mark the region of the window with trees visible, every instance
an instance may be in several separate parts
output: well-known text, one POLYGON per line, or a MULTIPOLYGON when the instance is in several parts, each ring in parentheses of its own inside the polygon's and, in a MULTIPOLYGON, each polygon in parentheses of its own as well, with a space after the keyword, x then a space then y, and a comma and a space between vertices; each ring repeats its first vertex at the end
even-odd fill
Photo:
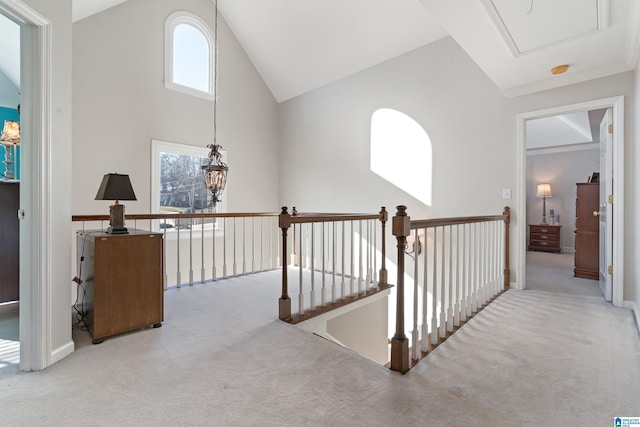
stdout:
POLYGON ((165 24, 165 87, 185 93, 213 100, 215 90, 214 83, 214 72, 215 40, 212 32, 208 25, 196 15, 183 11, 177 11, 168 17, 165 24))
MULTIPOLYGON (((152 194, 151 201, 153 213, 171 214, 176 213, 207 213, 223 211, 223 202, 219 202, 214 206, 205 186, 201 166, 208 157, 209 149, 205 147, 199 147, 162 141, 152 140, 152 163, 151 167, 152 183, 152 194)), ((177 228, 188 228, 198 224, 194 224, 189 220, 181 220, 177 219, 158 224, 158 227, 177 228)), ((204 227, 212 227, 213 221, 205 222, 204 227)), ((220 230, 220 222, 217 222, 215 228, 220 230)), ((226 156, 226 152, 222 151, 223 161, 226 156)))

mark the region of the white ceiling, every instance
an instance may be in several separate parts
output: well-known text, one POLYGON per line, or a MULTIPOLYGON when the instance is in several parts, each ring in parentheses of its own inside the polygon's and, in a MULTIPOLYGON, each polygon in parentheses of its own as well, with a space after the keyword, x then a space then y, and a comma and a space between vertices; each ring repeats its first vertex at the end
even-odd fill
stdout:
MULTIPOLYGON (((640 10, 636 0, 322 0, 219 0, 220 12, 246 51, 278 101, 286 100, 436 40, 448 34, 453 37, 507 96, 515 96, 626 71, 635 68, 639 40, 640 10), (562 64, 571 65, 565 75, 553 76, 549 69, 562 64)), ((98 12, 125 0, 73 0, 74 21, 98 12)))
MULTIPOLYGON (((635 68, 640 38, 640 7, 635 0, 325 0, 219 0, 220 12, 246 51, 278 101, 286 100, 436 40, 448 34, 452 36, 507 96, 515 96, 626 71, 635 68), (570 64, 569 72, 559 76, 552 76, 549 69, 560 64, 570 64)), ((127 0, 73 0, 73 16, 74 22, 127 0)))

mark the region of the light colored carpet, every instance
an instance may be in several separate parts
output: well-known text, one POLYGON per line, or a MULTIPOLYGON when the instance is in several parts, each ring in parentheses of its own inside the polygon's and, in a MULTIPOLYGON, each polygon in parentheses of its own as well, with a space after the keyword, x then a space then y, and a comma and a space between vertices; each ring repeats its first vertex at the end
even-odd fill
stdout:
POLYGON ((528 251, 526 255, 526 288, 530 290, 537 290, 562 294, 602 297, 602 294, 599 288, 598 280, 594 280, 574 277, 574 254, 558 254, 542 252, 528 251))
POLYGON ((0 304, 0 379, 14 375, 19 371, 20 348, 18 339, 19 333, 19 305, 16 301, 15 303, 6 303, 0 304))
POLYGON ((509 290, 486 308, 404 377, 337 345, 276 320, 280 272, 276 271, 166 292, 164 327, 136 332, 108 339, 100 345, 91 345, 87 333, 77 334, 78 349, 72 356, 41 372, 22 373, 0 381, 0 425, 164 426, 189 425, 238 426, 569 426, 611 426, 613 417, 640 415, 640 342, 631 313, 592 297, 552 295, 546 292, 509 290))

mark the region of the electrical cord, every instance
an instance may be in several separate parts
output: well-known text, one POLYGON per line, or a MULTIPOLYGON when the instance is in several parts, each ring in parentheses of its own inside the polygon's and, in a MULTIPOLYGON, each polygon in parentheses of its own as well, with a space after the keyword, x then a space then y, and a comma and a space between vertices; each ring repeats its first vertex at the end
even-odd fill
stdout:
POLYGON ((78 270, 78 275, 71 280, 76 283, 76 300, 73 306, 75 313, 76 320, 72 325, 72 329, 79 329, 83 331, 87 331, 89 330, 87 322, 87 313, 84 306, 87 298, 86 293, 88 288, 83 284, 86 283, 82 279, 82 267, 84 260, 84 253, 86 245, 86 240, 88 236, 92 234, 92 232, 86 232, 83 237, 82 244, 82 248, 78 270))

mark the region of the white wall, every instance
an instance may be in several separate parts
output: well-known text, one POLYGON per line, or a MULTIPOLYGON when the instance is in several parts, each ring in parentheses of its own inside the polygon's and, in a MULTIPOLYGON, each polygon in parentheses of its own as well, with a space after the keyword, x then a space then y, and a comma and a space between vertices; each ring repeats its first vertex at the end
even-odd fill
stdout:
MULTIPOLYGON (((499 214, 505 204, 501 197, 503 187, 515 187, 512 160, 515 155, 515 146, 503 144, 509 137, 509 128, 505 128, 508 101, 451 38, 446 38, 281 104, 282 147, 283 165, 280 184, 283 204, 305 211, 359 211, 376 212, 384 204, 393 215, 396 204, 407 204, 409 215, 416 218, 458 215, 462 213, 485 214, 499 214), (370 120, 373 112, 382 107, 394 108, 407 114, 419 123, 431 137, 434 161, 432 206, 428 206, 374 174, 369 167, 370 120)), ((415 175, 410 169, 405 174, 415 175)))
MULTIPOLYGON (((593 172, 599 171, 599 149, 589 149, 564 152, 559 152, 544 154, 537 154, 534 150, 527 154, 527 224, 539 224, 542 220, 542 199, 536 198, 537 184, 542 183, 551 183, 552 197, 546 199, 547 216, 552 208, 555 215, 560 215, 561 235, 561 246, 564 252, 573 252, 575 248, 576 184, 586 182, 593 172)), ((546 222, 551 223, 548 216, 546 222)))
MULTIPOLYGON (((451 37, 433 43, 281 104, 281 124, 283 165, 280 183, 282 203, 306 211, 375 211, 384 204, 393 215, 396 204, 406 204, 411 218, 494 214, 501 213, 503 206, 513 204, 513 200, 502 200, 502 188, 511 188, 516 197, 516 116, 521 113, 620 95, 625 95, 625 149, 632 152, 634 98, 633 73, 629 72, 574 85, 510 99, 506 98, 451 37), (433 146, 433 205, 429 207, 369 171, 370 117, 375 110, 383 107, 395 108, 413 117, 430 135, 433 146)), ((627 204, 625 214, 627 230, 634 230, 633 208, 635 201, 631 158, 627 155, 625 167, 627 204)), ((631 277, 634 246, 630 239, 625 242, 627 254, 625 276, 631 277)), ((526 213, 513 210, 512 229, 521 222, 526 222, 526 213)), ((631 291, 631 285, 627 282, 625 295, 631 291)), ((514 271, 512 264, 512 281, 517 282, 514 271)))
MULTIPOLYGON (((624 300, 629 302, 634 306, 635 312, 636 322, 640 333, 640 288, 640 267, 637 261, 640 254, 640 225, 637 221, 638 215, 640 211, 640 172, 637 171, 640 166, 640 151, 635 143, 631 147, 627 146, 625 152, 630 168, 626 170, 629 177, 628 184, 628 192, 633 194, 633 199, 626 201, 633 220, 630 221, 627 216, 627 223, 629 227, 626 231, 631 242, 627 251, 628 267, 627 284, 625 291, 624 300)), ((635 94, 636 99, 640 99, 640 72, 637 68, 634 74, 635 94)), ((640 122, 640 108, 635 108, 632 116, 634 124, 640 122)), ((633 136, 636 141, 640 141, 640 126, 633 127, 633 136)))
MULTIPOLYGON (((213 142, 213 102, 164 88, 164 24, 168 15, 177 10, 185 10, 200 16, 214 29, 215 21, 213 3, 209 0, 130 0, 106 11, 76 22, 73 27, 74 73, 73 162, 73 214, 106 213, 109 202, 93 201, 103 174, 113 172, 130 174, 138 201, 126 203, 128 213, 150 213, 150 190, 151 138, 203 147, 213 142)), ((220 16, 219 41, 219 58, 217 141, 228 153, 227 162, 230 167, 227 190, 224 195, 227 211, 275 211, 278 207, 277 169, 278 165, 277 112, 275 100, 220 16)))

